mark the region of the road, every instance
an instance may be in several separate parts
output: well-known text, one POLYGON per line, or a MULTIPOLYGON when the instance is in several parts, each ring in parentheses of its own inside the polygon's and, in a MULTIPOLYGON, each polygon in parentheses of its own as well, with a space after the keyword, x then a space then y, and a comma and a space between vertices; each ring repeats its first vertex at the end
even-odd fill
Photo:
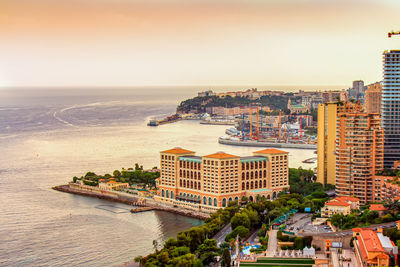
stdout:
POLYGON ((221 230, 212 238, 217 240, 218 246, 224 242, 225 240, 226 235, 227 235, 232 232, 231 225, 229 222, 228 224, 221 229, 221 230))
POLYGON ((277 251, 277 245, 278 247, 277 240, 277 234, 278 230, 271 230, 269 233, 268 243, 268 247, 266 252, 266 256, 269 257, 273 257, 275 252, 277 251))
POLYGON ((339 264, 339 260, 338 253, 336 249, 332 249, 331 252, 331 257, 333 265, 333 267, 337 267, 341 266, 339 264))

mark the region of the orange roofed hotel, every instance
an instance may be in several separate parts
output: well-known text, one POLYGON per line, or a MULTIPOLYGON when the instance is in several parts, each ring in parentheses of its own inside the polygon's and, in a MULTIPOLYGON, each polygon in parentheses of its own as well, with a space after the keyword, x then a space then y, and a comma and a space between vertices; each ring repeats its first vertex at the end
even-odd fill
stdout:
POLYGON ((160 157, 161 175, 157 182, 158 190, 155 200, 160 201, 187 208, 209 212, 214 211, 219 208, 225 207, 230 201, 239 200, 244 196, 248 197, 250 201, 255 201, 257 195, 270 199, 276 198, 279 192, 289 189, 288 178, 288 152, 275 149, 267 149, 255 152, 253 156, 245 157, 241 157, 220 152, 205 156, 195 156, 195 152, 179 148, 172 149, 160 152, 160 157))

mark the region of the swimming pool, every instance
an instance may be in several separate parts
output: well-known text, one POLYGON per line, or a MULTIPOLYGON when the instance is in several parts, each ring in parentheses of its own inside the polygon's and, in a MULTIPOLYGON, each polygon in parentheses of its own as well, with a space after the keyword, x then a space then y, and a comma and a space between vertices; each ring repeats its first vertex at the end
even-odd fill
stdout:
POLYGON ((250 255, 250 250, 253 248, 260 248, 260 245, 248 245, 250 246, 245 246, 243 250, 242 251, 243 254, 250 255))

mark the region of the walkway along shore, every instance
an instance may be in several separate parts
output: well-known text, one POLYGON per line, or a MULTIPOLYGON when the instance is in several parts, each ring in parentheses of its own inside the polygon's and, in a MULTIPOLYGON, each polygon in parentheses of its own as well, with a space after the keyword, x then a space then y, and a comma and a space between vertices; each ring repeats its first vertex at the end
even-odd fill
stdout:
MULTIPOLYGON (((130 195, 126 193, 122 193, 115 191, 101 191, 97 188, 89 186, 85 186, 73 185, 71 183, 66 185, 61 185, 52 187, 52 189, 62 192, 80 195, 92 197, 125 204, 130 205, 134 205, 138 202, 139 198, 134 196, 130 196, 130 195)), ((147 206, 159 211, 165 211, 185 216, 202 220, 208 219, 210 215, 206 213, 198 212, 181 208, 177 208, 164 205, 157 203, 150 199, 146 199, 146 204, 141 206, 147 206)))

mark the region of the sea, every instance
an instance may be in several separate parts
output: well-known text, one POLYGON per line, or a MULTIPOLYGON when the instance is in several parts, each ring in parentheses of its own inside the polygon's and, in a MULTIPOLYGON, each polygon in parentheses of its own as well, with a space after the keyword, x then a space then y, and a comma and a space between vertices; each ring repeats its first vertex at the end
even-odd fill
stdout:
MULTIPOLYGON (((159 165, 159 151, 175 147, 181 147, 195 151, 199 155, 220 151, 240 155, 249 155, 258 148, 228 146, 218 144, 218 137, 225 134, 227 126, 215 125, 203 125, 196 121, 182 121, 150 128, 146 124, 149 119, 158 118, 175 113, 177 104, 184 99, 196 96, 198 91, 211 89, 195 87, 183 87, 63 88, 58 87, 34 88, 0 88, 0 266, 119 266, 139 255, 145 255, 154 251, 153 240, 161 244, 179 232, 203 224, 200 220, 160 211, 153 211, 135 214, 129 212, 129 206, 88 197, 64 193, 52 190, 52 186, 64 184, 72 180, 72 176, 80 176, 90 171, 100 174, 111 173, 117 169, 133 167, 136 162, 148 169, 159 165)), ((302 160, 316 156, 312 150, 286 149, 290 152, 289 161, 290 167, 314 168, 316 164, 302 164, 302 160)), ((277 90, 303 89, 300 87, 276 88, 277 90)))

